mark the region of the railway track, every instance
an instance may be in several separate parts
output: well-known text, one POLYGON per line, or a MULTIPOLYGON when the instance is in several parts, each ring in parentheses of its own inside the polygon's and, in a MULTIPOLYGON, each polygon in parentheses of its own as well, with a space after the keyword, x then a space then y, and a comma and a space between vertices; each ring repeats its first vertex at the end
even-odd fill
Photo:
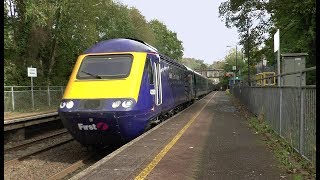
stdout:
MULTIPOLYGON (((5 169, 5 177, 15 176, 19 178, 24 177, 34 178, 35 176, 41 179, 66 179, 71 177, 83 169, 88 167, 101 159, 118 148, 119 147, 107 148, 100 151, 92 152, 85 150, 81 150, 80 145, 76 142, 65 145, 75 140, 71 138, 47 147, 38 150, 10 160, 4 162, 5 169), (44 170, 44 167, 55 167, 55 169, 45 168, 48 170, 44 170), (71 144, 77 144, 76 148, 71 144), (41 176, 37 176, 34 174, 41 174, 41 176), (65 157, 60 157, 63 153, 65 157), (73 157, 76 153, 78 157, 73 157), (34 166, 38 166, 40 168, 35 168, 34 166), (26 176, 22 175, 26 173, 26 176)), ((5 154, 8 153, 27 148, 43 142, 49 141, 54 138, 59 138, 69 133, 65 129, 50 135, 47 135, 41 138, 5 149, 5 154)), ((178 108, 175 110, 178 111, 182 109, 178 108)), ((167 119, 169 116, 164 118, 163 120, 167 119)), ((174 114, 178 112, 173 112, 174 114)))
MULTIPOLYGON (((58 172, 54 173, 49 176, 45 177, 45 179, 54 180, 59 179, 63 179, 69 176, 71 177, 76 172, 80 170, 82 169, 80 168, 88 167, 107 155, 119 147, 114 147, 112 148, 108 148, 98 151, 92 151, 88 153, 84 156, 75 162, 62 169, 58 172)), ((14 165, 17 163, 21 162, 26 159, 32 156, 34 156, 43 152, 48 151, 59 146, 61 146, 68 143, 72 141, 74 141, 74 139, 70 139, 65 141, 48 147, 21 157, 13 159, 9 161, 4 162, 4 166, 6 167, 14 165)))
MULTIPOLYGON (((19 176, 26 177, 35 178, 30 176, 30 174, 25 172, 35 171, 32 174, 36 174, 44 171, 43 168, 34 169, 34 165, 38 166, 38 164, 30 163, 36 161, 42 161, 42 157, 47 155, 44 154, 50 154, 51 158, 58 161, 46 161, 47 164, 54 164, 48 166, 55 166, 63 161, 57 159, 64 159, 66 158, 61 158, 58 152, 65 152, 58 149, 62 148, 67 149, 75 149, 71 147, 75 144, 78 144, 77 149, 74 150, 83 153, 76 158, 71 158, 76 152, 72 153, 69 152, 67 156, 68 160, 70 156, 69 162, 61 165, 56 169, 50 173, 50 169, 47 169, 46 175, 37 178, 54 179, 62 179, 73 174, 81 169, 81 168, 89 166, 96 162, 105 156, 105 154, 111 153, 114 149, 105 150, 102 152, 97 152, 81 150, 79 145, 70 135, 66 129, 63 129, 53 132, 30 139, 21 141, 16 143, 7 145, 4 149, 5 158, 8 158, 4 162, 4 167, 7 172, 5 177, 10 177, 14 174, 16 174, 12 176, 19 176), (21 167, 21 169, 17 171, 17 167, 21 167), (29 174, 29 175, 25 176, 21 174, 29 174)), ((18 127, 12 122, 11 126, 18 127)), ((21 124, 21 121, 17 121, 17 123, 21 124)), ((29 121, 33 121, 31 118, 29 121)))
POLYGON ((63 145, 72 141, 74 141, 74 139, 72 138, 69 139, 47 147, 43 149, 40 149, 34 152, 30 153, 27 154, 20 157, 15 158, 4 162, 4 166, 8 166, 14 164, 27 158, 31 156, 32 156, 36 155, 45 151, 47 151, 53 148, 63 145))
MULTIPOLYGON (((109 147, 104 149, 99 152, 92 153, 80 160, 74 163, 57 173, 48 178, 50 180, 62 179, 66 179, 66 177, 71 177, 80 169, 86 166, 87 167, 93 164, 104 157, 116 150, 116 149, 120 147, 112 147, 114 148, 109 147)), ((175 114, 181 111, 181 110, 185 108, 182 105, 181 107, 177 107, 171 115, 175 114)), ((158 120, 161 122, 167 119, 172 116, 168 116, 166 117, 162 117, 161 120, 158 120)), ((153 127, 157 125, 157 124, 153 126, 153 127)))
POLYGON ((64 179, 67 177, 73 177, 71 176, 77 173, 74 173, 84 168, 88 167, 114 151, 120 147, 110 147, 108 148, 102 149, 98 151, 92 152, 91 153, 80 160, 77 161, 65 168, 64 169, 48 178, 48 180, 64 179))
POLYGON ((4 140, 5 144, 11 142, 22 141, 27 139, 31 136, 35 134, 41 134, 41 133, 53 130, 62 129, 63 127, 62 123, 59 117, 57 112, 52 113, 40 114, 39 115, 24 117, 19 118, 15 119, 9 119, 4 121, 4 140))
POLYGON ((55 174, 48 178, 48 180, 53 180, 62 179, 69 175, 70 174, 76 171, 87 164, 86 161, 90 161, 92 158, 93 160, 94 154, 91 154, 78 161, 72 164, 66 168, 59 172, 55 174))
POLYGON ((23 143, 19 143, 10 147, 4 148, 4 153, 7 153, 14 150, 18 150, 24 148, 25 148, 32 145, 33 144, 39 143, 43 141, 47 140, 51 138, 54 138, 62 136, 68 134, 68 131, 65 129, 61 130, 56 132, 57 133, 49 134, 48 135, 38 138, 34 138, 33 140, 24 142, 23 143))

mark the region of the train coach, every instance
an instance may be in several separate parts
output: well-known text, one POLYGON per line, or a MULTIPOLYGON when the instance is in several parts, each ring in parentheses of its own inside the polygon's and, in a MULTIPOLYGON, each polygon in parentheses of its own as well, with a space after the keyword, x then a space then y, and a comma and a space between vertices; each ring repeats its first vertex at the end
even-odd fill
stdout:
POLYGON ((130 141, 141 134, 149 128, 151 124, 159 122, 159 117, 169 113, 175 108, 207 94, 211 91, 211 81, 183 65, 158 52, 155 48, 142 41, 131 39, 121 39, 103 41, 94 45, 79 56, 77 60, 64 93, 58 112, 61 119, 64 125, 75 139, 85 146, 101 147, 130 141))

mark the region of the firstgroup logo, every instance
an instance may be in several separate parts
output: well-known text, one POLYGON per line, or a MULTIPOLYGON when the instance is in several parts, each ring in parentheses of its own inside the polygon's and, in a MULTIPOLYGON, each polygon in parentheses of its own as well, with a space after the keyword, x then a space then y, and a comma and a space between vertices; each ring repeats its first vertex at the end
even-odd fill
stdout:
POLYGON ((99 122, 96 124, 91 124, 85 125, 81 123, 78 123, 78 126, 79 130, 83 130, 85 131, 90 130, 88 131, 93 130, 91 131, 98 130, 104 131, 108 130, 109 126, 105 123, 103 122, 99 122))
POLYGON ((97 129, 104 131, 108 129, 109 128, 107 124, 103 122, 100 122, 96 124, 97 129))

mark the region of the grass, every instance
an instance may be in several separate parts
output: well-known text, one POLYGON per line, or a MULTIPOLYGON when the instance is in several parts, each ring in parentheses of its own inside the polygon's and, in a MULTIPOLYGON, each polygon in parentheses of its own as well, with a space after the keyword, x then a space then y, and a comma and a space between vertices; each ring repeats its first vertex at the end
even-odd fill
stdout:
POLYGON ((230 90, 229 89, 225 89, 227 90, 225 91, 227 95, 231 95, 230 90))
POLYGON ((226 90, 226 94, 234 99, 235 104, 239 106, 244 115, 248 120, 248 125, 253 129, 255 134, 260 134, 263 141, 266 145, 273 153, 276 158, 287 171, 288 174, 293 174, 294 180, 311 179, 316 179, 316 167, 311 163, 300 155, 287 141, 279 136, 265 120, 264 114, 261 114, 257 117, 251 113, 241 104, 239 100, 232 95, 229 90, 226 90))
POLYGON ((269 149, 271 149, 275 156, 282 165, 287 171, 287 173, 294 174, 294 179, 298 180, 299 179, 316 179, 316 169, 310 162, 305 159, 291 147, 291 145, 282 138, 276 134, 266 122, 262 116, 257 117, 249 117, 248 122, 249 126, 253 128, 256 134, 261 134, 263 140, 269 149))

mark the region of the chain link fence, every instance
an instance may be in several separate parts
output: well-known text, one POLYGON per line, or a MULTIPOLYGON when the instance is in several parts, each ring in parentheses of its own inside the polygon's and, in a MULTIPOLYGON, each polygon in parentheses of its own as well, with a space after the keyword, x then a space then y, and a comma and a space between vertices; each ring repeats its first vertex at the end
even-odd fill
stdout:
POLYGON ((31 86, 4 86, 4 112, 25 112, 38 110, 54 108, 58 108, 61 99, 65 88, 64 86, 34 86, 32 89, 31 86))
MULTIPOLYGON (((291 144, 291 146, 305 158, 315 164, 316 162, 316 85, 301 85, 302 78, 306 76, 300 76, 300 79, 297 79, 298 83, 300 80, 300 86, 283 86, 282 82, 279 86, 250 86, 242 84, 237 84, 230 88, 230 92, 244 104, 245 104, 248 109, 256 115, 263 115, 268 123, 270 124, 274 131, 291 144)), ((291 73, 289 74, 302 74, 317 69, 314 67, 302 71, 291 73)), ((290 73, 280 75, 280 77, 285 76, 290 73)))

